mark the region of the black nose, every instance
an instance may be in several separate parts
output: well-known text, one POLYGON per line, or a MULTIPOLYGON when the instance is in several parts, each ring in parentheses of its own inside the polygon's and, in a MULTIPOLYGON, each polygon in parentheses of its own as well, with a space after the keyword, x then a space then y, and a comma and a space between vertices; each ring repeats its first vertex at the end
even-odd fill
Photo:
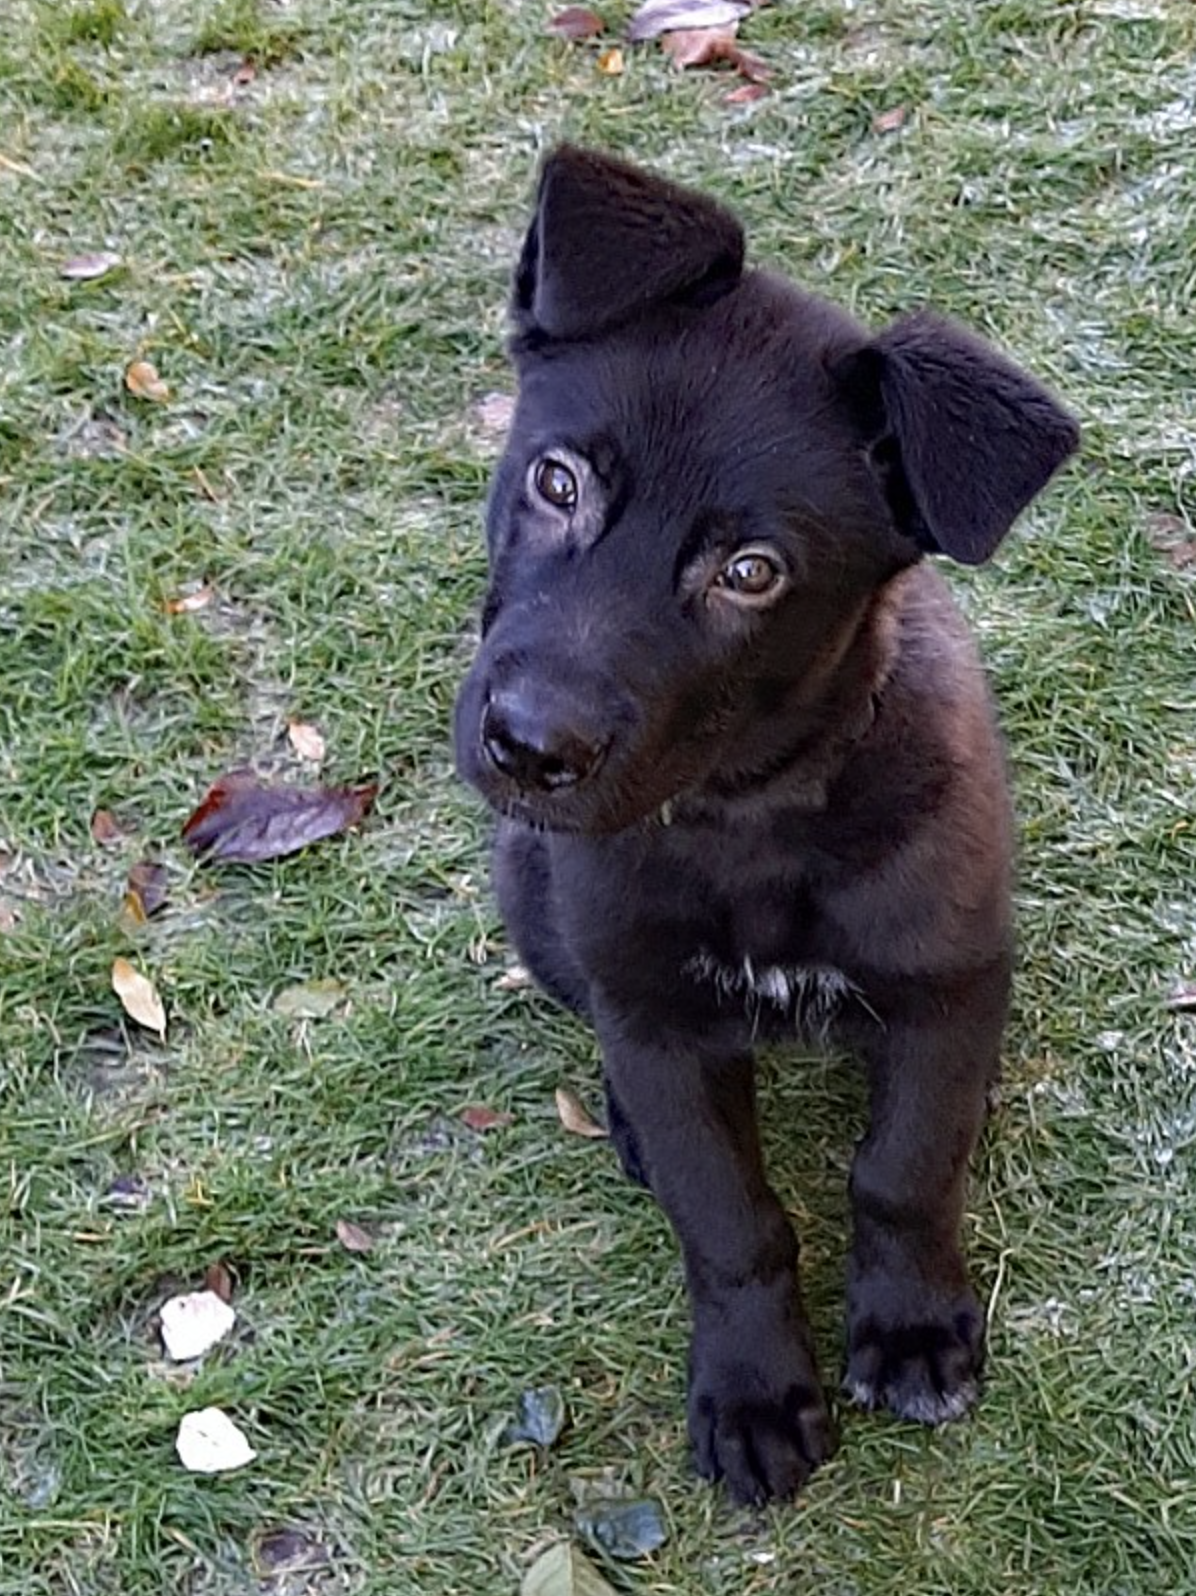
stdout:
POLYGON ((593 736, 566 723, 565 717, 524 690, 509 689, 496 692, 487 703, 482 717, 481 734, 483 749, 491 764, 522 788, 552 791, 578 784, 593 774, 602 757, 605 744, 593 736))

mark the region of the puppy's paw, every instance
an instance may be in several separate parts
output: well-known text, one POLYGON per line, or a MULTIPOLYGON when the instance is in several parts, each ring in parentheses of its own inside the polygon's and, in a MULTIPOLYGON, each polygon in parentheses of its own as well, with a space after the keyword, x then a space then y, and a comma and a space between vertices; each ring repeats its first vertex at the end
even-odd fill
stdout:
POLYGON ((689 1427, 698 1472, 709 1480, 722 1480, 729 1494, 739 1503, 758 1505, 770 1500, 791 1498, 803 1485, 812 1471, 833 1452, 834 1434, 826 1402, 813 1365, 789 1379, 778 1378, 747 1361, 699 1369, 692 1378, 689 1396, 689 1427))
POLYGON ((984 1320, 974 1296, 968 1290, 946 1305, 899 1315, 864 1310, 852 1313, 844 1391, 856 1404, 869 1409, 886 1408, 903 1418, 934 1425, 961 1418, 977 1400, 984 1347, 984 1320))

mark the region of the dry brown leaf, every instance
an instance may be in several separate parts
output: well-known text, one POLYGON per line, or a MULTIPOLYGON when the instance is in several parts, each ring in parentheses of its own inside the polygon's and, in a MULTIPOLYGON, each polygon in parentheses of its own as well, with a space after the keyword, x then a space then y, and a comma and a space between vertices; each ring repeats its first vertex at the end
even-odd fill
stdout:
POLYGON ((498 1111, 482 1105, 468 1105, 460 1111, 459 1117, 466 1127, 477 1132, 481 1132, 508 1125, 512 1122, 513 1116, 510 1112, 498 1111))
POLYGON ((355 1253, 367 1253, 373 1250, 375 1244, 372 1236, 360 1226, 352 1221, 342 1218, 338 1218, 335 1226, 337 1238, 347 1251, 355 1253))
POLYGON ((209 585, 203 585, 181 594, 172 599, 165 601, 164 608, 167 614, 194 613, 207 607, 215 597, 215 589, 209 585))
POLYGON ((75 281, 85 281, 94 280, 108 274, 122 264, 122 258, 119 254, 109 251, 100 251, 70 258, 62 263, 59 269, 61 277, 75 281))
POLYGON ((217 1261, 207 1266, 204 1273, 204 1288, 213 1293, 226 1303, 231 1303, 233 1295, 233 1284, 230 1272, 223 1262, 217 1261))
POLYGON ((294 750, 301 759, 314 764, 322 763, 326 755, 326 743, 324 737, 314 725, 291 718, 288 722, 288 738, 294 750))
POLYGON ((871 125, 874 132, 882 134, 892 133, 900 129, 906 123, 909 113, 909 107, 899 104, 874 115, 871 125))
POLYGON ((620 75, 624 72, 625 64, 623 52, 619 47, 615 46, 605 50, 599 55, 597 63, 599 71, 607 75, 620 75))
POLYGON ((1181 516, 1166 512, 1154 512, 1146 517, 1144 525, 1146 535, 1153 548, 1164 557, 1173 568, 1179 571, 1196 570, 1196 530, 1181 516))
POLYGON ((167 900, 167 871, 163 865, 149 860, 139 860, 132 865, 129 871, 126 885, 125 904, 126 911, 135 919, 143 922, 163 908, 167 900))
POLYGON ((595 1122, 577 1096, 569 1088, 557 1087, 555 1094, 556 1107, 560 1121, 565 1130, 575 1135, 588 1138, 605 1138, 608 1134, 606 1130, 595 1122))
POLYGON ((763 82, 755 81, 749 81, 723 96, 723 104, 735 105, 755 102, 768 94, 769 90, 763 82))
POLYGON ((251 57, 245 57, 231 76, 231 82, 234 87, 245 87, 254 82, 257 76, 257 65, 251 57))
POLYGON ((92 814, 90 822, 90 833, 93 840, 101 846, 108 847, 118 845, 126 839, 128 831, 110 810, 98 807, 92 814))
POLYGON ((160 1039, 165 1040, 166 1018, 162 1002, 152 982, 125 959, 118 957, 113 963, 111 975, 112 986, 126 1013, 139 1024, 157 1033, 160 1039))
POLYGON ((378 791, 377 783, 354 787, 300 787, 262 782, 250 772, 232 772, 218 779, 183 827, 182 836, 192 851, 209 862, 252 863, 283 857, 359 823, 369 810, 378 791))
POLYGON ((738 21, 751 12, 750 0, 646 0, 635 12, 628 27, 627 37, 634 42, 646 40, 669 31, 692 29, 721 28, 738 21))
POLYGON ((603 19, 590 9, 579 6, 568 6, 548 22, 546 32, 573 41, 581 41, 601 34, 605 27, 603 19))
POLYGON ((129 365, 125 373, 125 386, 135 397, 155 403, 165 403, 170 397, 170 389, 151 362, 144 360, 136 360, 129 365))
POLYGON ((722 28, 687 28, 668 32, 661 39, 661 47, 679 68, 700 66, 731 58, 738 48, 735 38, 737 22, 722 28))

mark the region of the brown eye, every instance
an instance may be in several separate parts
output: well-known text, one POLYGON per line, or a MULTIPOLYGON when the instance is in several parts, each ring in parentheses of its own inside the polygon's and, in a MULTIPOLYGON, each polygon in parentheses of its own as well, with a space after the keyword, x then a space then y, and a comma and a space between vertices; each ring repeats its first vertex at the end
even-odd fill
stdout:
POLYGON ((749 599, 759 598, 770 594, 782 580, 782 572, 774 561, 761 552, 751 551, 738 554, 723 567, 717 579, 720 586, 734 594, 749 599))
POLYGON ((550 504, 562 510, 571 511, 576 508, 578 496, 577 480, 573 472, 559 460, 548 456, 540 462, 535 470, 533 481, 538 494, 550 504))

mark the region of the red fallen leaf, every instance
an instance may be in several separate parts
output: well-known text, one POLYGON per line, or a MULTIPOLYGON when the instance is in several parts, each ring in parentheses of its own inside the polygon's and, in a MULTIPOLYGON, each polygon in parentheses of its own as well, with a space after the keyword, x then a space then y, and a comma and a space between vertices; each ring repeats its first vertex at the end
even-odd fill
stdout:
POLYGON ((695 67, 726 61, 743 77, 753 83, 763 83, 772 77, 772 70, 763 59, 742 49, 736 41, 736 23, 724 28, 699 28, 671 31, 662 37, 661 46, 679 68, 695 67))
POLYGON ((873 118, 871 125, 874 132, 885 134, 897 131, 905 124, 909 114, 909 107, 900 104, 876 114, 873 118))
POLYGON ((723 96, 723 103, 730 105, 742 104, 754 102, 767 95, 769 91, 764 83, 756 81, 749 81, 723 96))
POLYGON ((369 810, 378 791, 376 782, 358 787, 305 787, 264 783, 250 772, 236 771, 219 778, 183 827, 182 837, 193 852, 209 862, 252 863, 283 857, 359 823, 369 810))
POLYGON ((108 847, 117 845, 126 839, 127 832, 112 812, 104 808, 97 808, 92 814, 90 822, 90 832, 93 840, 101 846, 108 847))
POLYGON ((125 907, 133 919, 143 921, 154 915, 165 905, 167 898, 167 872, 163 865, 148 860, 140 860, 133 864, 129 871, 126 886, 125 907))
POLYGON ((604 32, 605 25, 602 18, 587 8, 579 6, 568 6, 548 22, 546 32, 573 41, 578 41, 593 37, 604 32))
POLYGON ((514 1118, 510 1112, 497 1111, 483 1105, 468 1105, 460 1111, 459 1117, 466 1127, 478 1133, 510 1124, 514 1118))

